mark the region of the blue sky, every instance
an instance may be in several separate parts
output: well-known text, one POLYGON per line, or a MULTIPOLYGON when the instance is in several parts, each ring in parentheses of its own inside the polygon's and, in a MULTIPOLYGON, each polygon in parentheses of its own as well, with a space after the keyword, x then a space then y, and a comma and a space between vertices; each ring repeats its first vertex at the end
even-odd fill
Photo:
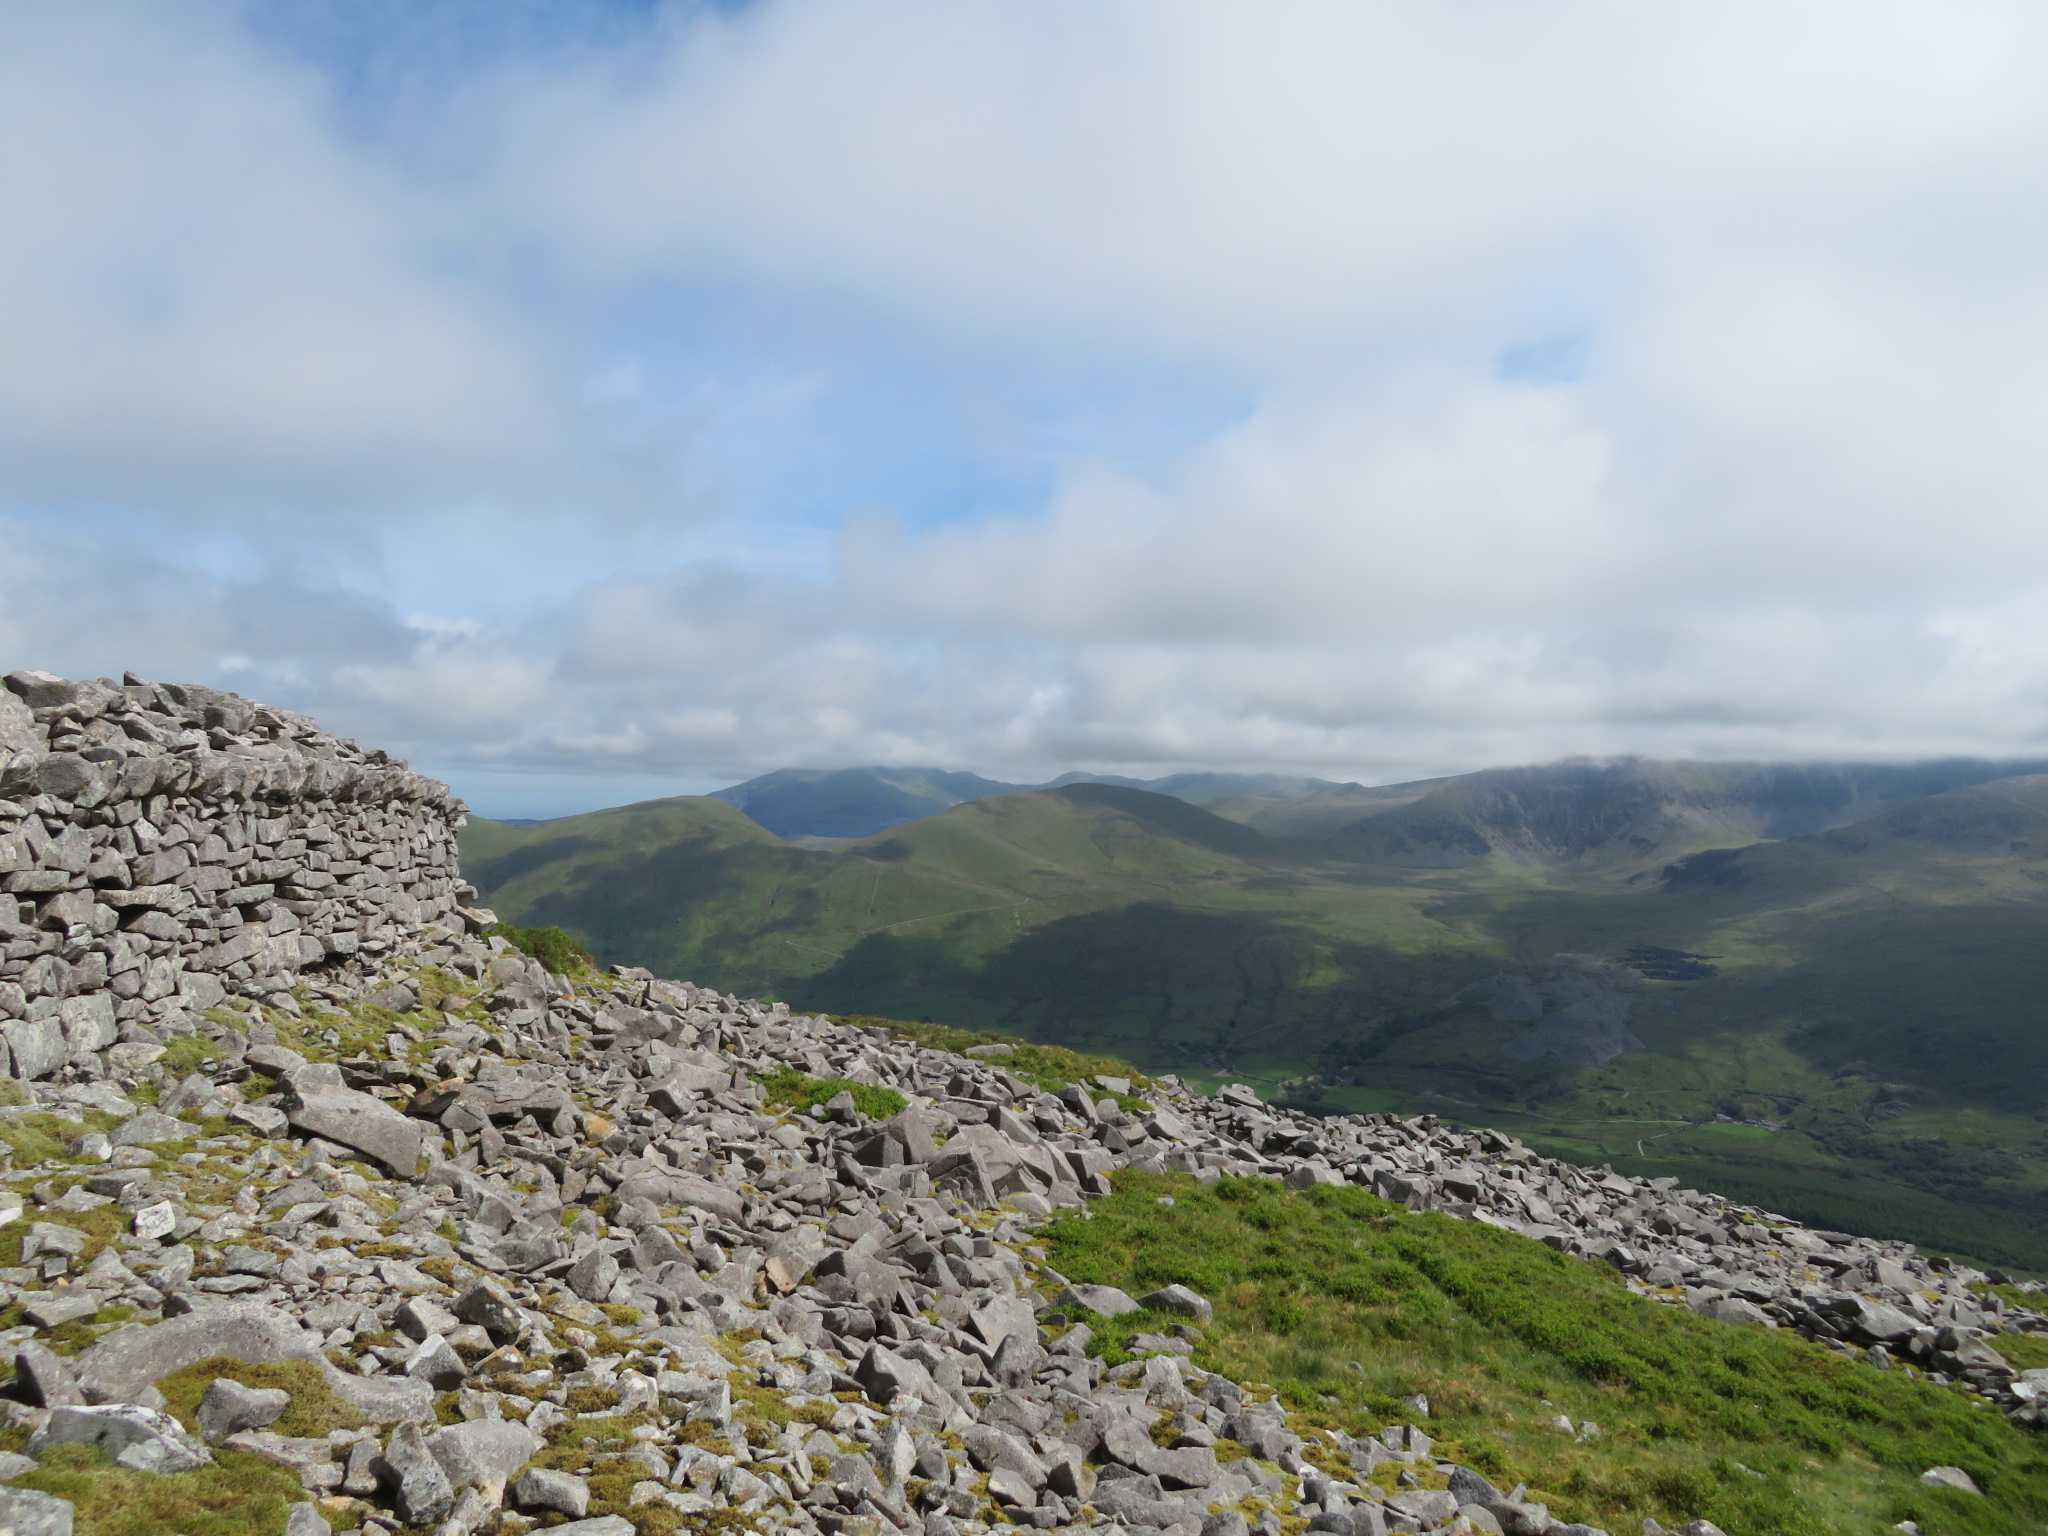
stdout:
POLYGON ((1819 758, 2039 752, 2048 733, 2041 402, 2047 398, 2048 23, 2018 3, 1726 5, 1708 15, 1609 3, 1285 4, 756 0, 752 5, 213 2, 173 8, 117 1, 0 10, 0 197, 0 642, 7 664, 204 680, 297 707, 444 775, 484 811, 536 816, 709 787, 785 764, 927 763, 1008 777, 1240 767, 1379 781, 1572 754, 1819 758))

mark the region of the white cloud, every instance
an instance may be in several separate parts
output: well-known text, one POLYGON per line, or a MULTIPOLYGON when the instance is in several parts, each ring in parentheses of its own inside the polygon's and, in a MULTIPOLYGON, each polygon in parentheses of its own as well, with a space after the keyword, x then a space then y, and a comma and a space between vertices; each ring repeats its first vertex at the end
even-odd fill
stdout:
MULTIPOLYGON (((2048 409, 2048 21, 2007 0, 1649 9, 1616 3, 1391 5, 1134 0, 950 6, 931 0, 771 0, 723 18, 690 8, 616 52, 533 57, 450 86, 435 118, 468 158, 338 129, 326 79, 249 44, 227 10, 20 5, 0 16, 0 188, 20 216, 0 238, 0 493, 29 511, 1 531, 0 640, 22 660, 232 672, 452 769, 733 776, 788 762, 933 761, 1023 777, 1070 766, 1272 765, 1379 778, 1582 752, 1786 756, 2038 751, 2048 734, 2048 667, 2036 614, 2048 577, 2040 423, 2048 409), (785 314, 778 340, 820 315, 995 372, 1055 354, 1084 417, 1090 364, 1215 381, 1251 403, 1156 473, 1082 439, 1044 497, 1021 509, 1009 483, 959 486, 957 515, 912 533, 808 466, 809 525, 776 523, 703 465, 705 403, 674 401, 636 352, 640 322, 688 341, 729 292, 785 314), (51 531, 93 496, 125 499, 147 537, 111 557, 51 531), (176 520, 226 507, 243 559, 196 576, 176 520), (84 560, 94 587, 75 602, 45 595, 84 560)), ((725 437, 778 473, 819 448, 746 429, 725 437)), ((923 442, 937 430, 914 399, 875 429, 923 442)))
POLYGON ((25 0, 0 9, 0 359, 0 451, 12 495, 127 498, 146 506, 369 506, 396 497, 511 489, 536 468, 559 421, 529 333, 506 322, 486 287, 465 279, 463 225, 417 188, 342 141, 328 118, 325 82, 256 53, 219 4, 167 8, 121 0, 85 7, 25 0))

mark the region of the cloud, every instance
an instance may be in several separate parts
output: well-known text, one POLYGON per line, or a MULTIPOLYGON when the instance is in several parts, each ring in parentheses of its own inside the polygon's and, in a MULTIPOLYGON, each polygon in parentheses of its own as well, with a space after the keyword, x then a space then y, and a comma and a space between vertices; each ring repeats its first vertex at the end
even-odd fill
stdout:
POLYGON ((1397 6, 771 0, 735 10, 682 5, 566 40, 521 21, 503 47, 441 50, 399 89, 348 10, 16 6, 0 24, 1 190, 21 213, 0 243, 0 535, 0 640, 26 663, 171 668, 268 691, 455 774, 721 778, 792 762, 931 761, 1024 777, 1068 767, 1274 766, 1380 779, 1582 752, 1779 756, 2037 752, 2048 735, 2039 612, 2048 569, 2039 424, 2048 405, 2048 249, 2034 212, 2048 186, 2048 22, 2006 0, 1651 10, 1605 1, 1397 6))
POLYGON ((530 323, 504 314, 489 286, 466 278, 462 222, 393 170, 343 143, 329 119, 326 82, 260 54, 233 26, 225 6, 157 7, 120 0, 85 8, 30 1, 0 12, 0 197, 9 211, 0 259, 0 455, 11 495, 129 499, 147 507, 336 506, 362 512, 397 498, 509 491, 538 467, 562 420, 530 323))

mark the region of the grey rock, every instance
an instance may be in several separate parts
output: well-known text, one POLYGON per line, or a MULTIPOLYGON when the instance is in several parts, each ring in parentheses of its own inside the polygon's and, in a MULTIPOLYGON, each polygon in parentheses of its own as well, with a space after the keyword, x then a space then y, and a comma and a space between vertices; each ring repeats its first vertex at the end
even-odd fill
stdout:
POLYGON ((0 693, 0 755, 42 751, 47 743, 42 731, 35 724, 31 708, 12 692, 0 693))
POLYGON ((556 1469, 531 1468, 520 1474, 514 1488, 514 1498, 521 1509, 557 1512, 580 1521, 587 1513, 590 1494, 588 1482, 583 1478, 556 1469))
POLYGON ((159 1380, 201 1360, 220 1355, 250 1363, 277 1363, 296 1360, 322 1360, 319 1343, 284 1312, 260 1303, 213 1303, 153 1325, 129 1324, 115 1330, 76 1357, 78 1381, 87 1399, 98 1402, 129 1402, 159 1380))
POLYGON ((288 1121, 295 1130, 336 1143, 369 1157, 400 1177, 409 1178, 417 1173, 425 1133, 424 1128, 372 1095, 344 1088, 293 1088, 284 1106, 288 1121))
POLYGON ((29 1438, 25 1453, 36 1458, 53 1445, 78 1443, 98 1446, 119 1465, 138 1471, 166 1474, 187 1471, 212 1461, 211 1453, 176 1420, 159 1409, 126 1403, 97 1406, 62 1407, 52 1410, 49 1419, 29 1438))
POLYGON ((1456 1495, 1446 1490, 1409 1490, 1391 1495, 1386 1501, 1388 1508, 1428 1526, 1445 1523, 1453 1517, 1461 1501, 1456 1495))
POLYGON ((949 1401, 948 1395, 922 1364, 894 1353, 878 1345, 871 1345, 854 1368, 853 1378, 870 1398, 886 1407, 896 1403, 900 1396, 911 1395, 928 1407, 941 1406, 949 1401))
POLYGON ((495 1495, 544 1447, 541 1437, 517 1421, 484 1418, 450 1426, 431 1434, 426 1444, 454 1488, 477 1487, 495 1495))
POLYGON ((67 1500, 34 1490, 0 1487, 0 1527, 16 1536, 74 1536, 73 1505, 67 1500))
POLYGON ((290 1395, 282 1389, 251 1388, 227 1378, 216 1378, 207 1388, 198 1405, 195 1417, 202 1439, 216 1444, 230 1435, 246 1430, 263 1428, 276 1421, 290 1404, 290 1395))
POLYGON ((625 1518, 614 1514, 594 1518, 578 1520, 548 1528, 548 1536, 635 1536, 635 1527, 625 1518))
POLYGON ((29 1294, 24 1300, 24 1315, 29 1322, 45 1330, 95 1315, 99 1309, 99 1301, 90 1294, 83 1296, 47 1292, 29 1294))
POLYGON ((1920 1475, 1919 1482, 1926 1486, 1951 1489, 1975 1495, 1981 1495, 1981 1490, 1970 1475, 1963 1469, 1952 1466, 1937 1466, 1928 1469, 1920 1475))
POLYGON ((47 1077, 69 1063, 70 1051, 60 1023, 54 1017, 35 1020, 18 1019, 0 1023, 0 1037, 4 1037, 9 1049, 13 1075, 22 1080, 36 1080, 47 1077))
POLYGON ((37 1406, 50 1407, 84 1405, 85 1398, 78 1384, 70 1361, 39 1344, 28 1342, 19 1347, 16 1353, 16 1375, 29 1402, 37 1406))
POLYGON ((1211 1303, 1184 1285, 1172 1284, 1137 1299, 1138 1308, 1163 1311, 1193 1318, 1201 1322, 1210 1321, 1213 1316, 1213 1307, 1211 1303))
POLYGON ((409 1525, 428 1525, 445 1518, 454 1506, 455 1493, 438 1459, 429 1450, 419 1425, 404 1422, 394 1429, 383 1453, 373 1464, 380 1484, 391 1497, 398 1514, 409 1525))
POLYGON ((411 1297, 401 1304, 393 1318, 396 1330, 417 1341, 424 1341, 429 1335, 446 1335, 459 1325, 459 1318, 429 1297, 411 1297))
POLYGON ((1702 1316, 1726 1323, 1740 1325, 1770 1326, 1771 1320, 1756 1304, 1740 1298, 1728 1296, 1717 1296, 1703 1301, 1695 1310, 1702 1316))
POLYGON ((1844 1320, 1851 1332, 1871 1342, 1890 1344, 1908 1338, 1922 1326, 1917 1319, 1895 1308, 1863 1298, 1853 1298, 1851 1310, 1844 1320))
POLYGON ((5 687, 30 709, 54 708, 75 702, 79 698, 80 684, 46 671, 22 669, 5 674, 5 687))
POLYGON ((571 1267, 565 1281, 577 1295, 591 1301, 602 1301, 608 1296, 619 1275, 618 1261, 602 1249, 593 1249, 571 1267))
POLYGON ((247 1065, 275 1077, 307 1065, 307 1059, 297 1051, 272 1043, 258 1043, 251 1046, 243 1057, 247 1065))
POLYGON ((325 1373, 329 1384, 339 1398, 373 1424, 430 1420, 433 1416, 434 1388, 426 1381, 408 1377, 359 1377, 331 1367, 325 1373))
POLYGON ((303 1502, 289 1506, 284 1536, 332 1536, 332 1527, 315 1503, 303 1502))
POLYGON ((416 1346, 405 1361, 404 1370, 405 1375, 430 1385, 437 1391, 455 1390, 467 1378, 468 1372, 464 1362, 444 1337, 438 1334, 431 1334, 416 1346))
MULTIPOLYGON (((103 1050, 117 1041, 118 1033, 113 999, 109 994, 95 993, 65 999, 60 1006, 60 1021, 71 1057, 75 1060, 86 1054, 103 1050)), ((116 1132, 115 1145, 122 1145, 116 1132)))
POLYGON ((1103 1285, 1084 1284, 1069 1286, 1060 1293, 1056 1303, 1061 1307, 1086 1309, 1108 1319, 1138 1310, 1140 1305, 1125 1292, 1117 1288, 1103 1285))
POLYGON ((464 1293, 452 1309, 455 1315, 464 1322, 478 1325, 487 1329, 494 1339, 515 1337, 521 1326, 520 1310, 490 1284, 480 1282, 464 1293))
POLYGON ((658 1206, 674 1206, 704 1210, 727 1220, 740 1220, 744 1209, 743 1198, 735 1191, 696 1176, 656 1172, 635 1173, 622 1181, 615 1197, 622 1202, 642 1201, 658 1206))

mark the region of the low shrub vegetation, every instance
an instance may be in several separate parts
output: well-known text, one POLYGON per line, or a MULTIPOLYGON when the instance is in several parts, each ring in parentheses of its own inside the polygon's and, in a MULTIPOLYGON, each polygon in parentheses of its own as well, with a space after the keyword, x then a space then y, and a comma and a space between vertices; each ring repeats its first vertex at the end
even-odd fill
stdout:
POLYGON ((364 1417, 336 1395, 320 1368, 311 1362, 251 1363, 219 1355, 196 1363, 156 1383, 168 1412, 197 1433, 196 1409, 208 1386, 223 1377, 255 1389, 284 1389, 291 1397, 283 1415, 267 1428, 272 1432, 293 1437, 324 1436, 333 1430, 361 1426, 364 1417))
POLYGON ((847 1079, 816 1079, 785 1066, 753 1080, 763 1089, 768 1105, 796 1113, 804 1113, 817 1105, 825 1104, 842 1092, 851 1093, 855 1106, 862 1115, 872 1119, 889 1119, 907 1108, 908 1100, 896 1090, 858 1083, 847 1079))
POLYGON ((36 1469, 12 1481, 12 1486, 38 1490, 71 1501, 74 1507, 74 1529, 82 1536, 241 1536, 284 1529, 289 1505, 308 1498, 295 1476, 251 1454, 216 1448, 214 1464, 183 1473, 163 1475, 118 1467, 97 1447, 64 1444, 45 1451, 36 1469))
POLYGON ((552 973, 574 977, 595 976, 599 969, 597 960, 561 927, 521 928, 500 921, 484 931, 484 937, 502 937, 522 953, 538 961, 552 973))
MULTIPOLYGON (((1224 1179, 1209 1188, 1188 1177, 1121 1174, 1114 1195, 1049 1224, 1050 1263, 1074 1280, 1120 1286, 1135 1295, 1178 1281, 1212 1299, 1217 1313, 1194 1351, 1198 1365, 1277 1390, 1312 1443, 1324 1426, 1359 1435, 1390 1423, 1419 1422, 1455 1458, 1507 1487, 1522 1481, 1559 1516, 1627 1533, 1646 1515, 1671 1526, 1702 1517, 1743 1536, 1873 1533, 1910 1518, 1931 1533, 2036 1533, 2048 1511, 2048 1449, 1964 1393, 1835 1355, 1788 1332, 1722 1325, 1630 1294, 1613 1271, 1478 1223, 1413 1213, 1350 1187, 1288 1192, 1272 1181, 1224 1179), (1933 1465, 1960 1465, 1984 1488, 1984 1498, 1920 1486, 1917 1475, 1933 1465), (1584 1437, 1553 1426, 1559 1416, 1600 1427, 1584 1437), (1427 1396, 1426 1417, 1403 1400, 1427 1396)), ((1119 1364, 1134 1333, 1164 1331, 1184 1320, 1145 1312, 1110 1321, 1088 1318, 1099 1334, 1091 1349, 1119 1364)))
POLYGON ((931 1049, 960 1053, 977 1046, 1006 1045, 1012 1052, 991 1063, 1044 1091, 1057 1092, 1073 1083, 1084 1083, 1093 1098, 1113 1097, 1126 1108, 1140 1113, 1144 1107, 1134 1096, 1106 1094, 1091 1081, 1100 1074, 1130 1081, 1134 1089, 1144 1086, 1147 1080, 1124 1062, 1109 1057, 1080 1053, 1061 1046, 1039 1044, 994 1032, 868 1016, 838 1015, 835 1022, 853 1027, 882 1027, 899 1037, 931 1049))

